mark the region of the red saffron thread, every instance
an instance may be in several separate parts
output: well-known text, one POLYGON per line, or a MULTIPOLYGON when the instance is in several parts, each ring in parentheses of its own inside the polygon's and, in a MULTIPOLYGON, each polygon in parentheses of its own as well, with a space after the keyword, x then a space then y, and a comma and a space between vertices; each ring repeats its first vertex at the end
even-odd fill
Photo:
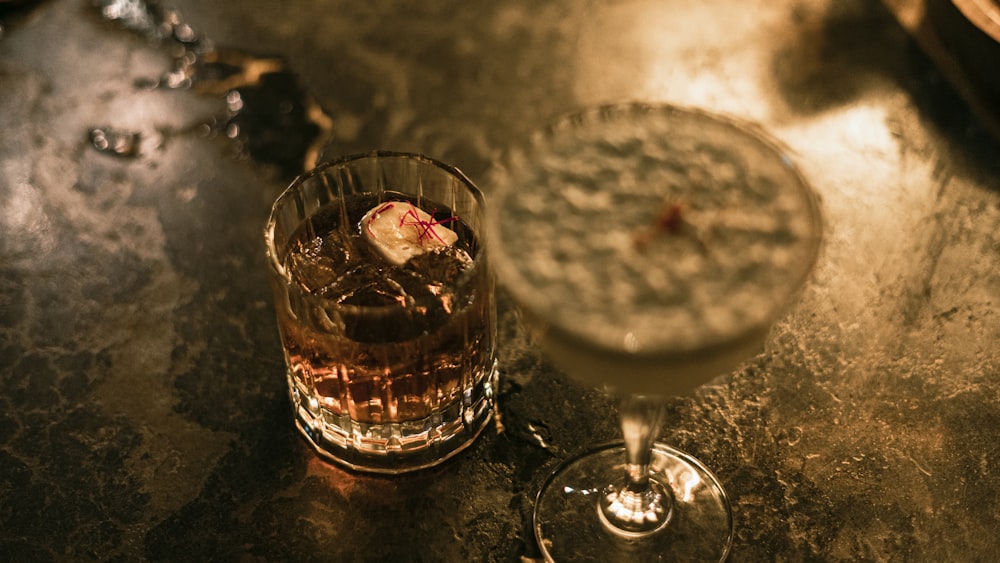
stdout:
POLYGON ((650 243, 653 238, 661 233, 666 233, 674 235, 678 234, 681 230, 684 224, 684 220, 682 215, 683 207, 681 204, 667 202, 655 219, 652 227, 637 234, 634 240, 635 247, 641 248, 650 243))
POLYGON ((434 226, 455 221, 459 218, 454 216, 437 221, 428 221, 422 220, 416 212, 414 206, 410 203, 410 209, 400 217, 400 226, 409 225, 418 230, 418 243, 423 243, 424 239, 432 236, 444 245, 444 241, 434 229, 434 226), (407 222, 407 217, 411 217, 413 221, 407 222))
POLYGON ((682 224, 682 206, 678 204, 671 204, 660 213, 657 218, 657 225, 660 230, 673 234, 677 234, 682 224))

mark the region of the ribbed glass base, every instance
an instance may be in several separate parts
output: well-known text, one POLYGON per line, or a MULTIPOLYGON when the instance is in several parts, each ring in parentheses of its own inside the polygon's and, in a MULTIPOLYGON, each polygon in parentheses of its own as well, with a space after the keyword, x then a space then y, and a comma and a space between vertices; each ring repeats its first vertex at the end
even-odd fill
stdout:
POLYGON ((296 425, 307 440, 322 457, 355 470, 389 474, 409 472, 434 466, 450 458, 470 445, 482 431, 494 414, 498 374, 496 363, 485 377, 477 378, 478 384, 466 390, 461 399, 423 419, 388 423, 369 423, 352 420, 349 415, 334 413, 310 398, 307 390, 299 388, 292 374, 288 375, 290 393, 296 425))

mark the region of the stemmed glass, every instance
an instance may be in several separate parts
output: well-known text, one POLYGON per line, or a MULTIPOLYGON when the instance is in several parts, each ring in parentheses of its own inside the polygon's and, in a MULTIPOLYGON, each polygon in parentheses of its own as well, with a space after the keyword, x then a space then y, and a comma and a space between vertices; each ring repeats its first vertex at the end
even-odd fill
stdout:
POLYGON ((584 383, 605 387, 620 397, 619 416, 624 442, 596 447, 561 464, 545 483, 536 500, 533 528, 546 559, 582 561, 725 560, 733 539, 732 515, 726 492, 713 473, 693 456, 655 441, 665 421, 664 396, 687 392, 732 369, 762 349, 766 333, 806 280, 817 256, 822 226, 816 197, 780 146, 758 130, 722 116, 665 104, 628 103, 588 109, 563 118, 510 148, 489 174, 487 215, 488 253, 500 283, 517 305, 522 319, 543 352, 562 370, 584 383))

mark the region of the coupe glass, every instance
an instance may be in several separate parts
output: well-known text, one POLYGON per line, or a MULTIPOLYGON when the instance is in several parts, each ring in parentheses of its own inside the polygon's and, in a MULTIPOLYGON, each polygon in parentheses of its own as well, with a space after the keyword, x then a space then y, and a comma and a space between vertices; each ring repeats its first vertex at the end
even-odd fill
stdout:
POLYGON ((621 396, 619 414, 624 443, 599 446, 563 463, 546 481, 535 504, 534 525, 537 542, 548 560, 582 561, 725 560, 732 544, 733 526, 728 497, 714 473, 691 455, 655 441, 665 419, 663 396, 687 392, 736 366, 762 349, 767 331, 803 285, 816 259, 822 227, 816 197, 779 145, 756 130, 720 116, 664 104, 629 103, 588 109, 561 119, 508 150, 490 173, 487 212, 488 253, 500 282, 517 305, 525 324, 542 350, 561 370, 587 384, 603 386, 621 396))

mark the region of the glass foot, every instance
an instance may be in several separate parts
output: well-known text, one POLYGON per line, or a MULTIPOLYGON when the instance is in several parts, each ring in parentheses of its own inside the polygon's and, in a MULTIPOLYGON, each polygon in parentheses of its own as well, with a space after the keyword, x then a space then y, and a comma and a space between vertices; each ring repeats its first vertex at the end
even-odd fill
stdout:
POLYGON ((688 454, 660 443, 654 444, 649 476, 659 494, 668 495, 669 514, 650 531, 611 530, 600 499, 614 493, 624 478, 626 454, 623 444, 615 443, 599 447, 564 462, 546 481, 536 499, 534 515, 534 532, 540 548, 548 561, 724 561, 729 554, 733 537, 733 524, 729 500, 717 478, 700 462, 688 454))

